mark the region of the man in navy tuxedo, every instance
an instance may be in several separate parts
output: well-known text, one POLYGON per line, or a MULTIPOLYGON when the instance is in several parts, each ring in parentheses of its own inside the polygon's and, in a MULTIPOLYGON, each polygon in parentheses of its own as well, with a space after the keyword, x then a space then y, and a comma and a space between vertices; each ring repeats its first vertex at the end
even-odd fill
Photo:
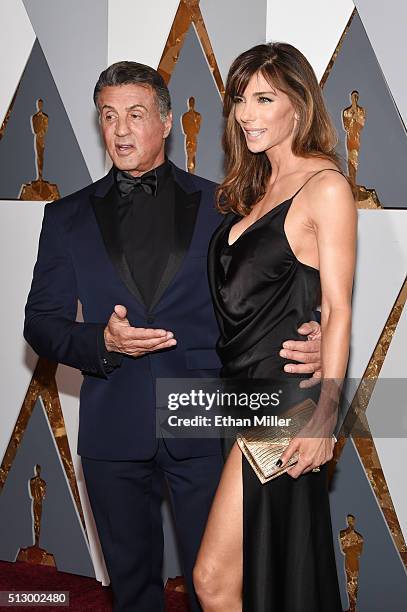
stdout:
MULTIPOLYGON (((161 612, 164 608, 161 572, 163 544, 160 504, 162 474, 167 480, 176 523, 185 578, 193 611, 200 609, 192 587, 192 570, 223 463, 218 440, 158 439, 155 433, 155 378, 215 377, 220 365, 215 349, 218 333, 207 283, 206 257, 209 238, 221 220, 214 206, 215 183, 180 170, 165 157, 164 147, 172 122, 169 92, 160 75, 150 67, 133 62, 119 62, 101 73, 94 95, 106 148, 114 165, 104 178, 69 196, 45 206, 38 256, 26 309, 24 336, 39 355, 82 370, 84 379, 81 390, 78 446, 90 500, 114 594, 115 612, 161 612), (84 322, 76 322, 77 302, 81 300, 84 322)), ((293 344, 294 352, 287 351, 287 356, 306 363, 293 365, 294 371, 318 371, 319 340, 293 344)), ((318 324, 309 322, 301 332, 305 334, 318 330, 318 324)))

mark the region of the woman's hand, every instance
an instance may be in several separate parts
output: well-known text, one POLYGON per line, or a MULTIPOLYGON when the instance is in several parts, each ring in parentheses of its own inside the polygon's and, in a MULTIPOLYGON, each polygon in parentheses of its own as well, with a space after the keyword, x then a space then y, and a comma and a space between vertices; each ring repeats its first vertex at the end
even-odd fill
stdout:
POLYGON ((324 464, 332 459, 335 442, 333 436, 324 438, 295 436, 281 456, 280 458, 284 465, 296 451, 299 451, 299 458, 297 463, 288 469, 286 473, 295 478, 316 468, 324 464))
POLYGON ((295 478, 316 468, 331 460, 333 456, 333 451, 336 439, 330 433, 334 428, 336 420, 332 415, 329 419, 321 419, 316 412, 310 420, 298 433, 291 441, 280 457, 283 466, 287 463, 293 454, 297 451, 299 452, 298 462, 287 470, 287 474, 295 478))

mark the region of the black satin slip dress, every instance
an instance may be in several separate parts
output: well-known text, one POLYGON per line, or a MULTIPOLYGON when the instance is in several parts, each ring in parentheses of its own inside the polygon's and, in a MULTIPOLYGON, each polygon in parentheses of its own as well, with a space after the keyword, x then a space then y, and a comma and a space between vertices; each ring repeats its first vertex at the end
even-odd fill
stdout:
MULTIPOLYGON (((276 206, 246 229, 232 245, 228 244, 230 228, 242 218, 233 213, 229 213, 214 234, 209 248, 208 267, 210 286, 220 330, 217 349, 223 365, 222 378, 287 379, 294 375, 284 372, 283 366, 290 361, 279 356, 282 342, 288 339, 306 339, 296 331, 301 324, 314 318, 313 312, 320 303, 320 279, 318 270, 300 262, 293 253, 284 230, 285 218, 292 202, 305 183, 292 197, 276 206)), ((284 474, 262 485, 246 459, 242 455, 243 501, 243 612, 342 612, 334 550, 328 491, 327 464, 322 465, 320 472, 309 472, 296 479, 284 474)), ((311 391, 293 392, 286 407, 310 396, 311 391)), ((224 440, 225 455, 234 441, 224 440)), ((290 384, 290 389, 299 388, 290 384)))

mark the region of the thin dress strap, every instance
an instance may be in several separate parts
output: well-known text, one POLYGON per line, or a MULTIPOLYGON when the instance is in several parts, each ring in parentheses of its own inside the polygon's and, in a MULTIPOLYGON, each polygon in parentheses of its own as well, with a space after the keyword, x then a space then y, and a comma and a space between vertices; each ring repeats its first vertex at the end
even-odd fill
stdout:
POLYGON ((314 176, 323 171, 327 170, 331 170, 337 172, 338 172, 343 175, 343 173, 341 170, 332 168, 324 168, 326 169, 322 169, 316 172, 310 177, 305 181, 305 182, 297 191, 292 197, 292 201, 301 190, 314 176))

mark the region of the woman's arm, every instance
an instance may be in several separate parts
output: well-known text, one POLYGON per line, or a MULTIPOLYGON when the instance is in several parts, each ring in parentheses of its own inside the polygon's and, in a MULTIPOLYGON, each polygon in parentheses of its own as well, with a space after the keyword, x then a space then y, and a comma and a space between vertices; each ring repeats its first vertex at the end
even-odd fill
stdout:
POLYGON ((353 196, 349 185, 345 178, 338 174, 329 173, 321 178, 311 197, 311 214, 317 242, 322 295, 321 306, 321 317, 322 339, 321 353, 322 373, 324 379, 343 379, 348 364, 351 322, 351 304, 356 252, 357 212, 353 196))
POLYGON ((345 178, 338 174, 331 172, 321 176, 309 197, 311 218, 317 242, 322 296, 321 303, 321 326, 322 332, 321 355, 322 382, 320 399, 311 424, 319 425, 321 435, 330 435, 335 427, 340 393, 348 362, 351 326, 351 304, 356 254, 357 212, 351 188, 345 178))
POLYGON ((322 294, 321 307, 321 324, 322 332, 321 355, 322 373, 321 394, 316 411, 304 431, 293 440, 282 456, 283 464, 298 449, 301 460, 287 472, 294 477, 328 461, 332 455, 333 444, 331 436, 337 422, 338 404, 342 383, 346 372, 349 355, 351 320, 351 303, 356 251, 357 219, 357 212, 351 189, 346 179, 337 173, 330 172, 321 174, 308 191, 307 206, 317 243, 322 294))

